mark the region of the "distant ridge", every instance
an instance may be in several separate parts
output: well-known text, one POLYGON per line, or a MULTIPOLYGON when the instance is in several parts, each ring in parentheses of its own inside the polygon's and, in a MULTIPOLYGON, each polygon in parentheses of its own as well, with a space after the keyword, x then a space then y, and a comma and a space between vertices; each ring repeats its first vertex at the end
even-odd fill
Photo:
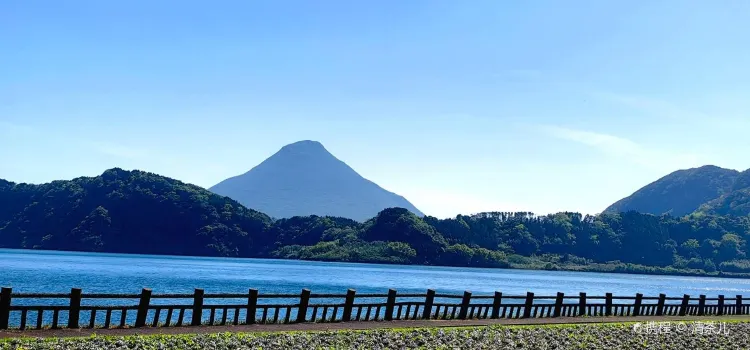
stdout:
POLYGON ((265 213, 275 218, 284 218, 310 215, 343 217, 360 221, 370 219, 384 209, 394 207, 405 208, 419 216, 425 216, 405 198, 382 188, 373 182, 363 177, 346 164, 331 154, 319 141, 305 140, 284 146, 277 152, 244 174, 229 178, 210 188, 212 192, 233 198, 245 206, 265 213))
POLYGON ((618 201, 607 208, 605 212, 612 213, 634 211, 658 215, 669 214, 676 216, 681 216, 689 214, 699 209, 705 204, 718 198, 724 198, 726 194, 739 190, 738 186, 743 188, 739 171, 710 165, 700 167, 675 171, 645 186, 629 196, 618 201))

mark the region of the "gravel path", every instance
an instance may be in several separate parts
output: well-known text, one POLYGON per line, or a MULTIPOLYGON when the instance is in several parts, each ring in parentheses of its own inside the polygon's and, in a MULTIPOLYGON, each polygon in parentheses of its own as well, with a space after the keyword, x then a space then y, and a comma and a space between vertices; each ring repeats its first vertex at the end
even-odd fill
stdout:
POLYGON ((227 332, 238 333, 305 331, 356 330, 369 330, 395 328, 484 326, 499 325, 528 325, 609 323, 632 322, 648 322, 689 321, 718 322, 730 320, 746 322, 750 323, 750 316, 684 316, 643 316, 639 317, 571 317, 549 318, 515 319, 459 320, 415 320, 411 321, 324 323, 278 324, 223 326, 174 327, 152 328, 100 329, 71 329, 12 331, 0 331, 0 339, 7 338, 37 337, 41 338, 80 337, 86 337, 94 334, 102 336, 152 335, 201 334, 214 334, 227 332))

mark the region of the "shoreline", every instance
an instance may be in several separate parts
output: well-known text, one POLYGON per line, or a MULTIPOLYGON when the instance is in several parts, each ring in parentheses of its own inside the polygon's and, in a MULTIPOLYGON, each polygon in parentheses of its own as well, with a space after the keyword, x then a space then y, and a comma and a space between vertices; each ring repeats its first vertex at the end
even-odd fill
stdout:
MULTIPOLYGON (((547 269, 543 266, 527 264, 516 264, 510 263, 511 267, 490 267, 423 264, 405 264, 382 262, 349 261, 318 259, 290 259, 271 257, 245 257, 211 256, 135 253, 109 252, 77 251, 45 249, 10 248, 0 247, 0 250, 35 253, 48 253, 52 254, 59 253, 138 256, 147 256, 162 258, 197 258, 220 259, 247 259, 284 262, 301 262, 338 263, 397 266, 443 267, 481 269, 530 271, 544 271, 553 272, 557 271, 587 273, 604 273, 633 275, 656 276, 697 277, 712 278, 750 279, 750 273, 717 272, 713 273, 700 272, 693 270, 653 271, 623 271, 618 269, 623 266, 630 266, 635 269, 651 269, 664 270, 669 268, 623 263, 619 265, 609 265, 605 263, 595 263, 584 265, 571 264, 561 265, 555 265, 555 268, 547 269)), ((539 260, 540 264, 546 262, 539 260)), ((523 257, 533 259, 533 257, 523 257)))
MULTIPOLYGON (((546 271, 553 272, 557 271, 589 273, 606 273, 632 275, 655 276, 700 277, 713 278, 750 279, 750 273, 739 273, 718 271, 714 273, 700 272, 693 270, 683 270, 673 269, 673 271, 643 271, 639 269, 649 269, 664 270, 669 268, 628 263, 621 263, 617 265, 609 265, 605 263, 593 263, 585 265, 574 264, 556 265, 551 269, 543 268, 547 261, 538 260, 539 264, 518 264, 510 263, 509 267, 464 266, 425 264, 404 264, 383 262, 349 261, 318 259, 289 259, 273 257, 252 257, 201 255, 154 254, 144 253, 99 252, 45 249, 11 248, 0 247, 0 250, 5 250, 34 253, 82 254, 140 256, 147 256, 162 258, 187 258, 222 259, 247 259, 282 262, 286 261, 309 262, 355 264, 394 266, 448 267, 459 268, 530 271, 546 271), (621 271, 621 266, 629 266, 639 271, 621 271)), ((535 259, 536 257, 523 257, 527 259, 535 259)))

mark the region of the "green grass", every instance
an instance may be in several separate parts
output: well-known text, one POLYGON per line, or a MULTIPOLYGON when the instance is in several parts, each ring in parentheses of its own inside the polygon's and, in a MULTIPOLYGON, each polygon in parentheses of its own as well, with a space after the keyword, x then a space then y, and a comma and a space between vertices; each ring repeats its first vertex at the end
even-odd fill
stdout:
MULTIPOLYGON (((61 349, 65 350, 134 349, 144 350, 171 349, 200 350, 205 349, 312 349, 391 348, 438 349, 471 348, 554 349, 587 349, 602 350, 643 348, 647 346, 663 349, 695 349, 699 350, 734 349, 737 342, 750 343, 750 323, 740 319, 721 320, 732 326, 732 336, 719 336, 715 338, 708 338, 687 334, 673 334, 667 337, 634 334, 632 328, 633 322, 594 323, 580 324, 506 325, 441 327, 408 327, 365 330, 307 331, 193 334, 165 335, 161 334, 120 336, 94 335, 86 337, 48 338, 43 339, 29 338, 0 340, 0 350, 34 350, 61 349)), ((693 323, 697 321, 686 321, 683 323, 693 323)))
MULTIPOLYGON (((152 338, 159 339, 165 337, 191 337, 199 335, 228 335, 244 337, 260 337, 279 334, 279 333, 295 335, 302 334, 331 333, 348 333, 352 332, 359 333, 364 333, 376 331, 403 332, 408 332, 424 330, 428 330, 432 332, 436 332, 440 330, 471 330, 488 328, 495 329, 510 329, 559 328, 564 329, 586 327, 623 327, 651 321, 627 321, 623 322, 609 322, 575 323, 529 324, 510 325, 506 324, 471 326, 455 326, 445 325, 430 327, 388 327, 366 330, 351 329, 331 330, 306 330, 239 332, 195 333, 187 333, 166 335, 162 334, 113 336, 93 334, 88 336, 74 337, 65 337, 65 339, 86 339, 94 337, 109 339, 134 338, 152 338)), ((703 321, 699 320, 654 320, 655 323, 669 323, 673 324, 678 323, 689 324, 701 322, 746 323, 750 323, 750 318, 721 318, 720 320, 712 319, 703 321)), ((4 342, 8 342, 11 338, 0 339, 0 343, 4 342)), ((34 337, 23 336, 20 338, 34 339, 34 337)), ((106 330, 103 328, 98 328, 93 330, 106 330)), ((54 337, 44 339, 58 339, 54 337)))

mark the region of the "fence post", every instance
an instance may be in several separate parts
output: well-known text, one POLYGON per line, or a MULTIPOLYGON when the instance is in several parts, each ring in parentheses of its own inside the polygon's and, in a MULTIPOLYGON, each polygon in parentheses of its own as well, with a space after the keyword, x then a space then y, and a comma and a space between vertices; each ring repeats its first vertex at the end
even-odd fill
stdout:
POLYGON ((612 315, 613 295, 612 293, 606 293, 605 296, 605 316, 610 316, 612 315))
POLYGON ((666 295, 662 293, 662 294, 659 295, 659 299, 658 301, 656 315, 658 316, 662 316, 664 311, 665 303, 666 299, 666 295))
MULTIPOLYGON (((310 297, 311 291, 308 289, 302 289, 300 297, 299 308, 296 319, 296 323, 306 322, 306 318, 310 297)), ((255 317, 252 316, 253 322, 255 317)), ((248 314, 249 316, 249 311, 248 314)), ((254 316, 254 312, 253 315, 254 316)))
POLYGON ((79 328, 80 310, 81 299, 82 291, 80 288, 72 288, 70 296, 69 312, 68 321, 68 328, 72 328, 75 329, 79 328))
POLYGON ((533 305, 534 297, 534 293, 532 292, 527 292, 524 309, 523 318, 530 318, 533 305))
POLYGON ((196 288, 194 292, 194 298, 193 302, 192 315, 191 326, 200 326, 202 323, 202 319, 204 299, 204 290, 196 288))
POLYGON ((429 289, 428 288, 425 300, 425 304, 422 317, 424 319, 430 319, 432 313, 432 309, 434 302, 435 294, 436 294, 435 290, 429 289))
POLYGON ((388 293, 386 306, 385 311, 385 318, 384 316, 385 321, 392 321, 393 317, 393 313, 396 300, 397 291, 393 289, 389 289, 388 293))
POLYGON ((148 309, 152 292, 151 289, 143 288, 140 296, 135 323, 134 327, 144 327, 146 323, 147 313, 148 315, 148 309))
POLYGON ((579 295, 579 309, 578 316, 585 316, 586 314, 586 307, 587 303, 586 298, 586 293, 582 291, 579 295))
MULTIPOLYGON (((256 319, 257 304, 258 294, 258 289, 249 289, 248 296, 247 309, 246 320, 245 324, 254 324, 256 319)), ((309 290, 308 292, 308 302, 309 300, 309 290)), ((303 289, 303 294, 305 293, 303 289)))
POLYGON ((640 316, 640 313, 642 304, 642 300, 643 296, 641 293, 637 293, 635 298, 635 302, 633 311, 632 315, 635 316, 640 316))
MULTIPOLYGON (((348 289, 346 296, 344 309, 343 311, 342 320, 343 322, 347 322, 351 321, 351 315, 355 298, 355 293, 357 292, 353 289, 348 289)), ((334 317, 335 319, 335 314, 334 317)))
POLYGON ((724 295, 719 295, 718 298, 718 302, 717 315, 720 316, 724 315, 724 303, 725 299, 724 295))
POLYGON ((553 317, 560 317, 563 303, 564 299, 564 293, 560 292, 558 292, 556 297, 554 309, 553 317))
POLYGON ((12 288, 3 287, 0 291, 0 330, 8 329, 10 316, 11 297, 12 293, 12 288))
POLYGON ((702 316, 705 314, 705 310, 706 296, 704 295, 700 295, 699 297, 698 316, 702 316))
POLYGON ((461 308, 459 314, 458 318, 462 320, 463 320, 467 319, 469 306, 472 293, 469 291, 465 291, 463 295, 461 308))
POLYGON ((690 297, 688 294, 684 294, 680 308, 679 312, 679 316, 684 316, 686 315, 689 304, 690 297))
POLYGON ((742 295, 736 295, 736 313, 737 315, 741 315, 744 314, 743 306, 742 301, 742 295))
POLYGON ((493 305, 493 309, 491 317, 492 319, 496 319, 499 318, 499 314, 501 306, 502 298, 502 293, 498 291, 496 291, 494 295, 493 305))

